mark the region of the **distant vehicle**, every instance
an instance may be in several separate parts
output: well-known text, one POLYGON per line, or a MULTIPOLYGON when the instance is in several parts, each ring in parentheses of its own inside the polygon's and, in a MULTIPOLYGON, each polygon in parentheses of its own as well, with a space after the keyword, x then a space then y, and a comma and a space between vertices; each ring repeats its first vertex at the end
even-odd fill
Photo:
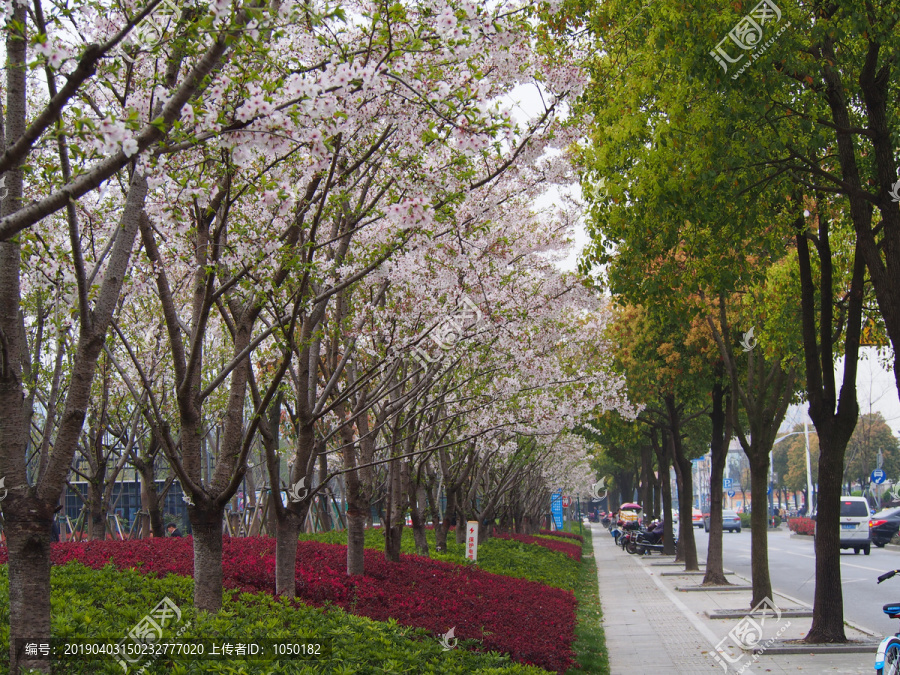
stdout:
POLYGON ((870 532, 870 513, 868 501, 863 497, 843 496, 841 500, 840 513, 840 546, 842 550, 852 548, 857 555, 862 549, 866 556, 870 554, 871 537, 870 532))
POLYGON ((871 543, 880 548, 885 546, 900 530, 900 507, 890 507, 874 514, 870 521, 870 535, 871 543))
POLYGON ((696 508, 692 508, 692 522, 693 526, 700 528, 704 528, 704 520, 702 512, 696 508))
MULTIPOLYGON (((726 530, 739 533, 741 532, 741 520, 737 513, 733 510, 723 509, 722 514, 723 531, 726 530)), ((710 514, 705 514, 703 524, 704 530, 708 533, 710 530, 711 523, 710 514)))

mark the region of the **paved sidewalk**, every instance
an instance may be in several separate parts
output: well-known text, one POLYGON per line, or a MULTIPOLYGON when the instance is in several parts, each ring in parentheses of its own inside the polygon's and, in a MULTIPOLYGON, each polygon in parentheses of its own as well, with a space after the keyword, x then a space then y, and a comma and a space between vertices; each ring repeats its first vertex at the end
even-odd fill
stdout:
MULTIPOLYGON (((696 675, 715 672, 744 673, 809 673, 872 674, 874 670, 875 647, 865 653, 845 654, 762 654, 756 657, 737 648, 733 642, 721 643, 741 621, 741 616, 718 620, 709 618, 708 613, 723 610, 735 610, 749 607, 751 596, 749 591, 706 591, 680 592, 675 588, 697 586, 702 582, 702 576, 671 574, 683 570, 680 566, 659 564, 672 558, 630 555, 615 545, 607 530, 598 524, 591 524, 603 617, 603 624, 612 675, 637 675, 663 672, 696 675), (715 649, 721 645, 725 651, 721 656, 715 649)), ((761 645, 771 638, 801 639, 809 629, 811 618, 785 616, 779 622, 772 618, 762 626, 764 638, 761 645)), ((809 607, 777 593, 775 600, 781 610, 801 610, 809 607)), ((847 627, 847 639, 865 641, 874 639, 866 632, 847 627)), ((736 575, 728 575, 733 584, 747 584, 751 582, 736 575)))

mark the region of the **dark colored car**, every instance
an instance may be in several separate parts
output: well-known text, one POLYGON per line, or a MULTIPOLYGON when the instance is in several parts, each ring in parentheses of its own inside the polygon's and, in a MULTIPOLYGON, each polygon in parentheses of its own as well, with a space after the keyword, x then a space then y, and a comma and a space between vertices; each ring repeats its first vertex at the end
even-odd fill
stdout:
POLYGON ((878 512, 872 516, 870 523, 870 528, 871 542, 878 547, 884 547, 900 529, 900 507, 891 507, 878 512))
MULTIPOLYGON (((739 515, 733 510, 723 509, 723 532, 726 531, 741 533, 741 523, 739 515)), ((710 514, 706 513, 703 517, 703 527, 706 532, 710 532, 710 514)))

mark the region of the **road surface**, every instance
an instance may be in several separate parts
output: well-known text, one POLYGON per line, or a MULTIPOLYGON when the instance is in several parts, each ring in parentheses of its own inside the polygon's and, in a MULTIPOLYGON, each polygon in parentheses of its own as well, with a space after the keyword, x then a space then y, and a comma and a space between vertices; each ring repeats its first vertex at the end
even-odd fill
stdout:
MULTIPOLYGON (((879 585, 876 580, 880 574, 893 569, 900 569, 900 550, 872 546, 870 555, 856 554, 851 550, 842 551, 841 572, 845 619, 882 635, 897 632, 900 627, 900 622, 888 618, 881 609, 884 604, 900 600, 900 575, 879 585)), ((787 530, 769 530, 769 563, 773 589, 812 605, 814 600, 815 580, 815 560, 813 538, 792 536, 787 530)), ((751 537, 748 528, 738 533, 723 532, 724 568, 751 579, 751 537)), ((696 529, 695 534, 699 559, 705 559, 709 536, 700 529, 696 529)))

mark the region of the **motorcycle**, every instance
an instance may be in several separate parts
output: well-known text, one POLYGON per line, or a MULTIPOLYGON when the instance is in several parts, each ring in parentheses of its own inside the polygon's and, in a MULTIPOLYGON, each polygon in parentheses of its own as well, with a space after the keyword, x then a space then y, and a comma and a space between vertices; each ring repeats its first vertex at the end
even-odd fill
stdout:
POLYGON ((621 532, 617 539, 617 544, 622 547, 623 550, 629 550, 629 548, 641 530, 640 524, 636 522, 625 522, 621 524, 621 532))
POLYGON ((663 525, 661 521, 660 522, 652 523, 650 528, 643 528, 635 534, 628 543, 627 552, 634 554, 651 554, 653 550, 662 553, 663 549, 663 525))

